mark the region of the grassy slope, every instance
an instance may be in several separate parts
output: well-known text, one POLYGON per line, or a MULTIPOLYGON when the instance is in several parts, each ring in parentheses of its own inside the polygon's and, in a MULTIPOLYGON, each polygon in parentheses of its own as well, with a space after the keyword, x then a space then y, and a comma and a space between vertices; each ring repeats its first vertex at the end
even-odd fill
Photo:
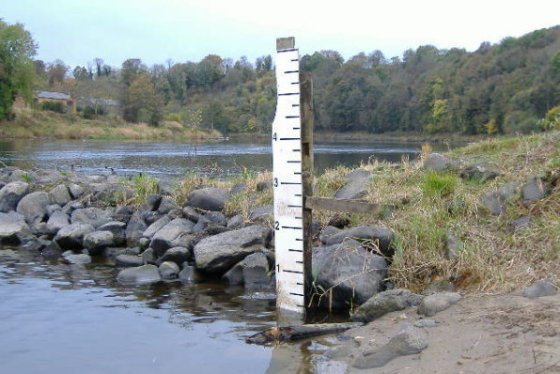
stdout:
MULTIPOLYGON (((560 174, 560 132, 522 137, 502 138, 483 141, 452 151, 448 156, 464 165, 480 164, 501 174, 497 179, 486 182, 462 180, 457 173, 434 173, 422 169, 420 160, 403 160, 399 165, 375 162, 361 166, 373 172, 373 177, 369 185, 368 201, 381 203, 383 207, 378 215, 349 215, 351 225, 381 225, 392 229, 397 235, 396 251, 390 270, 390 276, 396 286, 419 290, 438 280, 449 280, 463 290, 475 292, 508 292, 545 277, 558 278, 560 266, 560 186, 556 185, 547 197, 528 206, 523 205, 518 196, 507 203, 507 211, 502 215, 494 218, 482 204, 483 196, 506 182, 514 181, 525 183, 528 176, 535 175, 550 179, 560 174), (456 258, 448 259, 446 255, 445 240, 447 234, 453 234, 462 241, 456 258), (528 216, 532 219, 530 228, 513 233, 508 228, 510 222, 522 216, 528 216)), ((316 179, 315 195, 332 197, 335 191, 345 183, 344 177, 350 170, 341 167, 327 172, 316 179)), ((229 213, 239 212, 247 215, 248 207, 272 202, 271 190, 263 192, 233 196, 227 207, 229 213)), ((248 182, 252 191, 257 180, 262 181, 271 179, 270 173, 254 176, 249 174, 230 182, 248 182)), ((182 182, 183 196, 196 185, 218 184, 223 182, 199 181, 194 184, 192 178, 182 182)), ((325 226, 333 214, 320 211, 313 214, 325 226)), ((424 157, 431 149, 425 147, 424 157)))
POLYGON ((131 124, 114 117, 105 117, 99 120, 87 120, 74 115, 64 114, 26 109, 17 109, 16 118, 13 122, 0 122, 0 136, 16 138, 51 137, 61 139, 90 139, 107 140, 130 139, 142 140, 153 139, 200 139, 206 137, 214 137, 222 135, 217 131, 210 131, 188 128, 177 122, 171 121, 163 121, 160 126, 155 127, 144 124, 131 124))

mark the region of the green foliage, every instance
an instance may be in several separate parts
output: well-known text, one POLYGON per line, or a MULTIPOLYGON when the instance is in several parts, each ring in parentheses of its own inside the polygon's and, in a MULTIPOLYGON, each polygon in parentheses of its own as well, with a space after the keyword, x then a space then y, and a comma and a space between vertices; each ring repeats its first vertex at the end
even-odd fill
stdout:
POLYGON ((425 195, 431 197, 445 197, 451 195, 455 190, 457 186, 458 182, 456 174, 440 173, 434 171, 430 171, 425 175, 422 187, 422 189, 425 195))
POLYGON ((42 102, 40 106, 42 110, 50 111, 58 113, 64 113, 64 107, 62 103, 61 102, 51 101, 44 101, 46 102, 42 102))
POLYGON ((544 131, 555 130, 560 129, 560 106, 556 106, 548 111, 546 115, 543 119, 539 121, 539 125, 544 131))
POLYGON ((151 177, 144 173, 140 173, 135 175, 132 179, 133 199, 136 204, 140 204, 145 201, 145 200, 148 195, 157 193, 159 188, 159 183, 157 178, 151 177))
POLYGON ((31 90, 34 77, 34 66, 31 58, 35 55, 36 46, 29 32, 25 30, 22 24, 9 25, 0 19, 0 120, 9 119, 13 118, 12 106, 17 95, 21 95, 29 102, 31 98, 31 90))

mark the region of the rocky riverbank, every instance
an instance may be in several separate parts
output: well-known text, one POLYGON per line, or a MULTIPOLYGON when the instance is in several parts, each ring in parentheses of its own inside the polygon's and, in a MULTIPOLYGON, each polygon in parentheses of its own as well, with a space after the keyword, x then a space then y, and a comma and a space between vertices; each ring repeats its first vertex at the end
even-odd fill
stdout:
MULTIPOLYGON (((360 350, 351 352, 352 359, 338 365, 341 350, 325 356, 321 372, 344 372, 358 368, 389 367, 394 358, 429 350, 432 343, 421 329, 438 328, 438 316, 463 304, 475 294, 516 292, 529 300, 557 298, 560 254, 560 132, 521 138, 485 141, 444 155, 425 149, 419 161, 402 160, 401 164, 372 163, 355 170, 337 168, 316 179, 315 195, 377 202, 379 210, 370 214, 336 214, 317 212, 313 226, 313 303, 325 309, 347 311, 354 321, 365 323, 364 329, 354 333, 353 340, 363 331, 370 343, 374 339, 375 326, 389 316, 409 316, 411 311, 422 317, 393 332, 387 338, 365 346, 358 340, 360 350)), ((251 290, 274 290, 274 248, 270 174, 224 183, 195 176, 174 186, 153 179, 146 185, 135 185, 114 174, 87 176, 51 171, 33 172, 4 167, 0 172, 0 240, 3 245, 73 264, 88 264, 98 256, 107 259, 120 269, 116 280, 127 285, 148 284, 163 281, 196 282, 211 278, 251 290)), ((547 367, 556 367, 554 362, 546 361, 547 367)), ((557 318, 544 316, 556 324, 557 318)), ((507 313, 508 303, 500 306, 507 313)))

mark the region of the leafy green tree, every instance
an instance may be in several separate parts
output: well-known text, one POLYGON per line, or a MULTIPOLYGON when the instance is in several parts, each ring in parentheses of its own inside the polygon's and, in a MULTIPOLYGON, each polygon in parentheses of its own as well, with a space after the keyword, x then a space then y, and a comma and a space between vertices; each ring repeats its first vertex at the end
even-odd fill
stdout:
POLYGON ((32 93, 32 87, 35 70, 32 59, 36 52, 36 45, 33 40, 30 33, 20 24, 10 25, 0 19, 0 120, 11 119, 14 117, 12 107, 14 101, 17 95, 21 95, 30 102, 32 93))
POLYGON ((135 122, 144 121, 156 127, 162 119, 162 100, 156 91, 150 77, 147 73, 140 73, 131 83, 127 91, 126 99, 123 110, 124 110, 124 119, 130 122, 135 122))

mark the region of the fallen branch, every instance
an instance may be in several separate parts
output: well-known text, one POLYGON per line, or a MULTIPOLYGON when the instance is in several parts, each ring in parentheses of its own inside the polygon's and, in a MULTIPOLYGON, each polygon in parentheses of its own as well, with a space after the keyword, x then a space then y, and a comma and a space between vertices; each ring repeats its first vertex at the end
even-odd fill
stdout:
POLYGON ((362 326, 362 323, 352 323, 340 323, 318 324, 303 325, 282 327, 274 327, 246 338, 246 343, 263 345, 274 342, 280 342, 295 341, 321 335, 340 333, 349 329, 362 326))

